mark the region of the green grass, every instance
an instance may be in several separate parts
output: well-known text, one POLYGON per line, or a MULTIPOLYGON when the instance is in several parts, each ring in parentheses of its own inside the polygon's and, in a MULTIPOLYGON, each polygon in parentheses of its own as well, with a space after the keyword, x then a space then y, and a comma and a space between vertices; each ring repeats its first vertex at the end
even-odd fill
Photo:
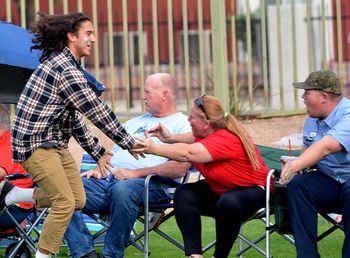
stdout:
MULTIPOLYGON (((150 235, 150 245, 151 257, 156 258, 175 258, 184 257, 184 252, 174 246, 153 232, 150 235)), ((341 252, 344 235, 340 230, 336 230, 331 235, 319 242, 318 246, 321 257, 341 257, 341 252)), ((296 257, 295 249, 293 245, 286 241, 279 235, 276 233, 271 234, 271 255, 275 258, 292 258, 296 257)), ((203 218, 203 231, 202 236, 204 245, 215 238, 214 220, 209 218, 203 218)), ((258 235, 263 232, 264 226, 260 221, 254 220, 256 221, 251 221, 244 226, 244 233, 250 237, 258 235)), ((161 229, 168 233, 178 240, 182 239, 174 218, 173 218, 161 225, 161 229)), ((143 254, 134 247, 130 246, 126 250, 125 258, 132 258, 143 257, 143 254)), ((328 228, 331 225, 323 220, 325 219, 319 218, 319 231, 322 232, 328 228)), ((254 258, 264 256, 252 249, 245 253, 245 257, 254 258)), ((238 249, 238 245, 236 242, 229 257, 235 257, 235 253, 238 249)), ((59 257, 68 257, 66 248, 62 248, 59 257)), ((204 258, 210 258, 213 252, 213 248, 204 254, 204 258)), ((264 248, 265 241, 260 241, 262 242, 258 245, 264 248)), ((0 257, 4 256, 4 251, 3 248, 0 252, 0 257)), ((98 252, 101 253, 101 248, 97 248, 98 252)))

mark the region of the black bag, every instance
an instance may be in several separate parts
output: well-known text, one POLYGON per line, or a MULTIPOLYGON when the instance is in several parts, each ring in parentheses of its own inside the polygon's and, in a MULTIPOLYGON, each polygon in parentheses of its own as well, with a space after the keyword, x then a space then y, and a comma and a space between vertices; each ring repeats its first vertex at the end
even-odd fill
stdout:
POLYGON ((281 171, 280 170, 276 170, 275 174, 274 185, 275 190, 274 201, 274 207, 276 231, 281 234, 292 234, 292 232, 289 213, 288 206, 287 189, 286 185, 280 185, 278 182, 280 175, 281 171))

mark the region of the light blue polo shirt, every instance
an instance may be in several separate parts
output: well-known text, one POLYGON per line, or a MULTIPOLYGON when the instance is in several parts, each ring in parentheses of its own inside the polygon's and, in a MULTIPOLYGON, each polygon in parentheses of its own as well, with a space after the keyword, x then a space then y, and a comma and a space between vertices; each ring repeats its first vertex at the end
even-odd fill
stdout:
MULTIPOLYGON (((154 116, 148 113, 129 120, 123 124, 128 133, 135 137, 135 136, 144 137, 144 131, 148 130, 159 125, 161 123, 168 128, 171 134, 179 134, 191 132, 191 127, 188 121, 188 117, 180 112, 164 117, 160 118, 154 116)), ((155 166, 164 163, 170 159, 164 157, 158 156, 151 154, 145 154, 146 158, 139 157, 138 161, 126 150, 124 150, 117 145, 114 145, 112 151, 114 155, 111 159, 111 162, 115 168, 120 168, 135 169, 155 166)), ((157 144, 165 144, 155 137, 152 137, 152 140, 157 144)))
POLYGON ((343 148, 342 152, 337 152, 326 156, 316 164, 316 168, 320 171, 336 179, 338 182, 343 183, 347 180, 350 180, 350 102, 347 98, 343 97, 327 118, 323 120, 316 118, 309 118, 305 121, 303 136, 303 143, 305 147, 309 147, 314 143, 320 140, 327 135, 331 137, 341 144, 343 148))

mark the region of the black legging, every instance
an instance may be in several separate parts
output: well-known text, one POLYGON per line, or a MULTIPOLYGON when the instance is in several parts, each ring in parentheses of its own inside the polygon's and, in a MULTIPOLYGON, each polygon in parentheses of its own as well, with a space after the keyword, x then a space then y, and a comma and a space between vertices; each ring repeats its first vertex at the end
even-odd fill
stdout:
POLYGON ((214 217, 216 221, 216 236, 217 240, 214 255, 217 258, 228 257, 230 251, 239 233, 240 227, 242 223, 250 218, 256 211, 265 206, 265 192, 260 186, 244 187, 235 188, 226 192, 220 196, 213 192, 205 180, 182 185, 176 190, 174 198, 175 215, 177 223, 183 236, 186 256, 193 254, 202 254, 201 235, 201 222, 200 215, 214 217))

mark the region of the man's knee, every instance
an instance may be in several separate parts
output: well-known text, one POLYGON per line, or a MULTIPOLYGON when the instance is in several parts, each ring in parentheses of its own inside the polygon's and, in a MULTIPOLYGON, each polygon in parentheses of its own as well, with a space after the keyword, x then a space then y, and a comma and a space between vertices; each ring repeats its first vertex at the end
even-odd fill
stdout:
POLYGON ((144 186, 144 184, 139 182, 138 180, 121 180, 123 181, 118 181, 111 189, 111 195, 114 200, 117 199, 121 202, 125 202, 129 200, 136 202, 139 202, 143 200, 144 186))
POLYGON ((73 213, 75 209, 75 201, 73 197, 72 198, 68 198, 60 198, 60 200, 52 200, 52 205, 51 209, 57 211, 58 211, 64 216, 70 217, 73 213))

